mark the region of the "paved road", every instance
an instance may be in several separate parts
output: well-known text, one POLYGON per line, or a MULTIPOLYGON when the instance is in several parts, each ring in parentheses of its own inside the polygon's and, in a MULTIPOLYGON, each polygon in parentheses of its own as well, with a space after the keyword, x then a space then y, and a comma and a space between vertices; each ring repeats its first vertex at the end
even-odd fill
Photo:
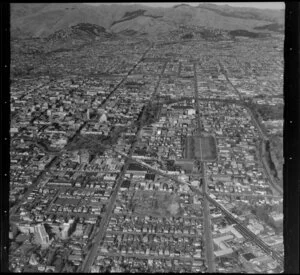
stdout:
MULTIPOLYGON (((126 217, 140 217, 144 218, 144 214, 140 213, 130 213, 126 212, 126 217)), ((196 217, 192 217, 188 216, 189 217, 183 217, 183 219, 187 218, 188 219, 193 219, 195 221, 202 221, 203 219, 203 217, 201 216, 196 217)), ((123 212, 119 212, 117 213, 113 213, 113 217, 117 217, 119 216, 124 217, 124 213, 123 212)), ((164 234, 182 234, 180 233, 161 233, 164 234)), ((153 234, 155 233, 148 232, 148 234, 153 234)), ((173 222, 170 222, 170 220, 166 218, 171 224, 173 222)), ((193 225, 191 224, 187 224, 191 226, 193 225)), ((153 223, 156 224, 156 222, 153 223)), ((156 232, 155 234, 157 234, 156 232)))
POLYGON ((140 236, 148 235, 163 236, 167 236, 168 238, 168 235, 174 237, 191 237, 196 238, 197 236, 197 234, 193 234, 175 233, 162 233, 154 232, 156 233, 148 232, 140 232, 134 231, 128 232, 120 231, 110 230, 105 231, 108 233, 119 234, 136 235, 142 235, 140 236))
MULTIPOLYGON (((17 204, 13 206, 10 210, 10 215, 15 215, 15 213, 17 209, 26 199, 32 191, 38 184, 47 171, 48 173, 52 167, 56 164, 59 159, 60 156, 67 151, 67 149, 73 141, 80 133, 80 132, 87 123, 87 121, 84 121, 83 123, 75 133, 68 141, 68 143, 63 150, 62 150, 51 160, 49 164, 46 165, 46 167, 33 182, 28 188, 27 190, 17 204)), ((149 51, 153 46, 152 44, 144 53, 140 60, 139 60, 122 80, 112 91, 101 104, 101 108, 105 104, 108 98, 112 96, 112 95, 125 80, 126 80, 128 76, 142 60, 144 57, 149 51)))
POLYGON ((102 214, 95 214, 85 213, 69 212, 60 212, 56 211, 56 212, 49 211, 45 211, 44 214, 46 215, 50 215, 50 214, 58 216, 68 217, 68 218, 72 216, 75 217, 89 218, 96 218, 101 217, 104 215, 102 214))
POLYGON ((231 196, 235 197, 239 196, 240 197, 257 198, 267 198, 282 199, 282 196, 266 195, 259 194, 247 193, 230 193, 213 191, 209 191, 209 193, 217 196, 218 195, 231 196))
POLYGON ((243 103, 243 98, 239 91, 236 88, 229 79, 227 73, 227 72, 224 67, 222 63, 219 60, 218 62, 221 69, 221 71, 224 75, 227 81, 233 88, 238 96, 241 102, 242 101, 243 103))
MULTIPOLYGON (((61 150, 59 154, 58 154, 46 165, 44 170, 42 170, 40 174, 38 176, 28 188, 26 192, 24 193, 22 197, 17 204, 13 206, 10 210, 10 215, 14 215, 17 209, 27 198, 32 191, 36 188, 40 181, 47 172, 50 172, 51 168, 59 161, 60 156, 62 156, 66 151, 66 149, 62 149, 64 150, 61 150)), ((70 138, 67 145, 66 146, 71 143, 72 143, 75 137, 80 134, 81 129, 84 127, 87 122, 85 121, 74 134, 73 137, 70 138)))
MULTIPOLYGON (((99 254, 103 256, 110 257, 108 256, 115 257, 113 256, 120 257, 120 256, 127 257, 143 259, 162 259, 171 260, 171 259, 175 260, 175 259, 183 261, 189 261, 194 259, 189 255, 185 257, 186 256, 178 256, 160 255, 152 255, 138 254, 130 253, 132 254, 124 253, 120 252, 120 253, 115 252, 117 253, 110 252, 106 253, 100 252, 99 254)), ((203 258, 199 258, 196 260, 206 260, 203 258)))
MULTIPOLYGON (((263 142, 265 142, 269 140, 268 136, 263 131, 260 123, 255 116, 252 109, 247 106, 244 102, 243 98, 238 90, 232 83, 229 79, 226 72, 220 62, 219 63, 222 68, 223 72, 223 73, 229 83, 233 88, 239 96, 241 101, 240 105, 247 109, 255 125, 258 130, 260 137, 261 138, 263 142)), ((283 192, 282 188, 279 186, 278 185, 273 178, 270 172, 268 165, 263 157, 261 157, 261 161, 263 165, 265 171, 268 177, 271 184, 275 190, 282 194, 283 192)))
MULTIPOLYGON (((130 163, 130 159, 132 155, 136 145, 137 141, 135 141, 132 145, 127 159, 122 170, 119 175, 116 186, 114 189, 109 202, 107 206, 105 214, 102 219, 100 223, 98 231, 96 233, 95 237, 93 241, 92 247, 85 259, 80 269, 80 272, 84 272, 85 273, 90 272, 90 268, 94 262, 98 252, 99 246, 101 243, 105 235, 106 229, 108 225, 111 216, 113 212, 113 208, 115 204, 117 197, 118 192, 122 183, 123 179, 128 168, 130 163)), ((138 136, 141 129, 141 127, 140 127, 137 132, 137 136, 138 136)), ((143 118, 144 112, 142 113, 141 119, 143 118)))
MULTIPOLYGON (((208 268, 208 272, 214 272, 216 271, 214 255, 214 249, 212 239, 211 223, 211 219, 208 200, 204 196, 203 203, 203 209, 204 221, 205 245, 207 264, 208 268)), ((202 193, 205 194, 207 193, 207 184, 204 176, 202 180, 202 193)), ((205 175, 205 163, 202 163, 203 174, 204 173, 205 175)))
POLYGON ((167 178, 177 183, 177 187, 180 185, 189 185, 190 183, 180 180, 177 176, 173 176, 169 174, 166 173, 168 172, 158 169, 154 168, 150 165, 142 161, 143 160, 133 158, 122 152, 117 150, 113 150, 118 153, 127 159, 128 159, 133 163, 139 164, 139 165, 148 169, 148 171, 151 171, 157 174, 167 178))
POLYGON ((27 191, 23 194, 22 198, 19 200, 17 204, 16 204, 11 208, 10 209, 10 216, 15 215, 18 208, 27 198, 30 194, 37 186, 40 181, 46 173, 47 172, 50 170, 51 166, 55 165, 59 159, 59 158, 60 157, 56 156, 48 163, 43 171, 41 171, 39 175, 33 180, 32 184, 28 187, 27 191))
MULTIPOLYGON (((239 222, 233 215, 217 202, 210 197, 207 192, 203 192, 208 200, 216 206, 228 217, 237 224, 237 228, 243 235, 247 237, 255 243, 264 251, 269 255, 270 255, 275 259, 281 264, 283 264, 283 260, 282 256, 278 253, 274 251, 268 246, 252 232, 246 227, 239 222)), ((228 78, 227 73, 223 67, 223 65, 219 62, 222 71, 230 85, 231 85, 238 95, 244 107, 247 109, 251 116, 256 126, 259 131, 260 136, 263 141, 268 140, 268 137, 265 135, 260 126, 260 123, 258 122, 251 109, 244 104, 244 102, 243 98, 240 93, 228 78)), ((267 172, 267 174, 272 183, 273 183, 272 179, 268 173, 268 169, 264 167, 267 172)))
MULTIPOLYGON (((191 190, 198 195, 202 196, 204 194, 208 201, 213 204, 217 207, 238 226, 237 228, 242 234, 255 243, 260 247, 269 255, 270 255, 276 259, 278 259, 281 264, 283 260, 283 259, 281 255, 279 253, 275 252, 272 250, 261 240, 253 233, 247 228, 243 225, 228 211, 215 200, 209 196, 205 187, 207 185, 203 184, 202 186, 204 186, 204 190, 202 192, 198 189, 194 187, 188 182, 181 182, 181 184, 185 184, 190 187, 191 190)), ((211 233, 210 224, 207 223, 206 225, 209 230, 205 231, 211 233)), ((131 158, 127 157, 132 161, 137 163, 141 162, 137 161, 131 157, 131 158)), ((214 262, 211 260, 207 263, 209 263, 213 266, 214 262)), ((207 213, 210 209, 204 209, 207 213)), ((160 175, 161 173, 164 177, 163 173, 159 172, 160 175)), ((203 167, 203 168, 205 172, 205 167, 203 167)), ((155 169, 151 169, 154 170, 155 173, 155 169)))
MULTIPOLYGON (((134 159, 121 152, 117 152, 128 158, 132 161, 138 163, 143 166, 161 175, 169 178, 176 181, 176 183, 181 184, 187 184, 192 190, 201 195, 205 194, 205 198, 216 206, 221 209, 224 214, 230 219, 237 224, 237 227, 242 234, 254 242, 260 247, 267 253, 273 257, 281 263, 283 263, 283 259, 281 255, 277 253, 272 250, 261 240, 254 234, 244 226, 237 220, 235 218, 230 212, 226 210, 207 194, 207 187, 206 182, 204 177, 203 191, 193 188, 190 183, 177 180, 174 177, 167 174, 162 171, 153 168, 149 165, 139 160, 134 159)), ((211 270, 213 270, 214 262, 212 258, 207 255, 207 260, 211 270)), ((209 239, 209 231, 211 235, 210 223, 210 219, 209 222, 206 222, 206 234, 208 234, 207 239, 209 239)), ((209 210, 208 203, 204 203, 204 207, 205 211, 204 212, 208 214, 209 210)), ((208 246, 206 245, 207 254, 213 254, 213 250, 208 246), (210 250, 210 252, 207 251, 210 250)), ((222 100, 212 100, 215 101, 224 101, 222 100)), ((196 99, 196 103, 198 103, 198 99, 196 99)), ((200 123, 198 126, 200 130, 200 123)), ((203 169, 205 172, 205 165, 203 169)), ((262 136, 263 136, 262 130, 261 132, 262 136)), ((259 125, 257 125, 260 130, 259 125)), ((244 103, 239 103, 242 104, 244 103)))
POLYGON ((97 252, 100 244, 105 234, 105 231, 112 213, 113 209, 117 196, 118 192, 129 164, 127 160, 124 167, 121 172, 117 181, 117 184, 113 192, 109 203, 106 209, 106 212, 102 220, 101 220, 99 228, 93 241, 93 243, 92 247, 85 260, 82 266, 80 271, 86 273, 90 271, 90 267, 94 262, 97 255, 97 252))
MULTIPOLYGON (((259 133, 262 143, 263 143, 269 140, 267 136, 262 129, 260 124, 256 117, 254 116, 253 112, 243 101, 231 100, 214 99, 202 98, 203 99, 199 99, 199 101, 207 101, 220 102, 236 104, 242 106, 247 109, 252 118, 252 120, 256 126, 257 130, 258 128, 259 133)), ((260 164, 261 162, 267 175, 273 188, 280 194, 284 193, 283 192, 283 189, 276 182, 272 176, 268 165, 265 159, 261 155, 261 151, 262 149, 260 147, 260 164)), ((234 88, 233 84, 231 84, 234 88)), ((263 144, 260 145, 263 146, 263 144)))
MULTIPOLYGON (((143 54, 142 56, 136 64, 132 67, 121 81, 116 85, 108 96, 103 100, 101 104, 101 108, 105 107, 105 105, 107 101, 115 92, 127 79, 128 77, 134 70, 143 60, 143 59, 146 55, 151 49, 153 46, 152 44, 143 54)), ((95 99, 96 101, 96 98, 95 99)))
POLYGON ((242 235, 252 241, 262 249, 266 254, 271 256, 276 260, 282 265, 283 265, 284 260, 282 256, 277 252, 273 250, 252 232, 239 221, 224 207, 215 200, 213 199, 206 193, 205 195, 209 201, 223 212, 230 220, 236 224, 236 228, 242 233, 242 235))
POLYGON ((245 103, 243 98, 241 94, 238 90, 232 83, 229 79, 226 71, 220 61, 219 60, 219 64, 221 68, 221 70, 225 77, 227 81, 232 87, 235 91, 239 97, 242 104, 248 111, 251 116, 253 121, 256 126, 256 127, 258 130, 260 135, 263 140, 267 140, 268 138, 265 134, 261 128, 259 121, 258 122, 256 118, 253 113, 253 112, 245 103))
POLYGON ((71 172, 78 173, 76 172, 83 173, 87 173, 85 174, 91 173, 95 173, 100 174, 98 173, 107 174, 111 174, 115 173, 113 174, 119 173, 120 170, 85 170, 63 169, 51 169, 52 174, 53 173, 58 172, 71 172))
MULTIPOLYGON (((107 226, 113 211, 113 208, 115 204, 118 192, 122 183, 125 174, 129 166, 132 155, 136 146, 138 139, 132 145, 129 152, 128 157, 125 162, 125 164, 120 174, 115 188, 111 196, 111 198, 106 210, 106 214, 101 221, 99 229, 93 242, 92 248, 86 257, 83 264, 79 270, 85 273, 89 272, 91 266, 94 262, 98 252, 99 246, 102 241, 106 231, 107 226)), ((147 49, 143 55, 138 63, 129 71, 128 76, 132 72, 137 65, 142 61, 144 57, 149 51, 153 46, 152 44, 151 47, 147 49)), ((159 83, 161 79, 161 75, 152 95, 150 101, 151 101, 156 94, 158 90, 159 83)), ((142 115, 140 116, 139 121, 143 121, 145 114, 145 106, 142 111, 142 115)), ((137 130, 136 136, 138 137, 142 128, 142 123, 137 130)), ((166 64, 165 65, 161 73, 163 75, 166 64)), ((126 80, 123 80, 118 87, 126 80)))
MULTIPOLYGON (((208 201, 204 195, 203 202, 203 210, 204 224, 204 228, 205 240, 204 238, 206 256, 208 271, 211 273, 216 271, 215 261, 214 256, 214 249, 212 240, 211 223, 211 219, 208 201)), ((201 136, 203 128, 201 121, 199 103, 198 94, 197 71, 197 65, 195 62, 193 66, 194 72, 194 82, 195 90, 194 88, 195 96, 194 94, 195 101, 195 105, 197 120, 198 125, 197 130, 198 135, 201 136)), ((207 184, 205 176, 205 164, 203 161, 202 154, 201 141, 200 143, 200 152, 201 170, 203 175, 202 182, 202 194, 205 194, 207 191, 207 184)))

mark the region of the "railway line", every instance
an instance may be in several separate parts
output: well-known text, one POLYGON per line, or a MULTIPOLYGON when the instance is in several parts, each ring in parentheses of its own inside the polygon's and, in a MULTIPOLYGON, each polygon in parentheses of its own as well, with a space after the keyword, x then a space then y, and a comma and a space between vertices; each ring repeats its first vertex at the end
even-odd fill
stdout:
POLYGON ((269 255, 277 261, 282 265, 284 264, 284 258, 277 252, 273 250, 259 238, 252 232, 239 221, 224 207, 215 200, 210 197, 206 192, 205 194, 206 198, 210 201, 209 202, 216 206, 230 221, 236 224, 236 227, 239 232, 244 236, 251 241, 252 241, 258 246, 267 254, 269 255))

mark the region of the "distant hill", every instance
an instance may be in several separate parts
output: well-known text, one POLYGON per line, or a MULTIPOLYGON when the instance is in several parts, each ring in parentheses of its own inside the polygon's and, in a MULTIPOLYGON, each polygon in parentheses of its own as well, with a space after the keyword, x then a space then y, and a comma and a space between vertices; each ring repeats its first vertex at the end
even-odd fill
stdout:
POLYGON ((269 24, 261 26, 256 27, 253 29, 258 30, 267 30, 275 32, 284 32, 284 26, 282 24, 274 23, 273 24, 269 24))
POLYGON ((256 33, 245 30, 233 30, 235 31, 230 31, 228 34, 234 37, 240 37, 257 38, 264 38, 268 36, 270 34, 262 33, 256 33))
POLYGON ((123 23, 122 22, 131 20, 141 16, 145 17, 158 18, 163 17, 159 15, 153 15, 147 14, 145 15, 146 10, 140 10, 142 9, 131 12, 126 12, 122 19, 115 21, 110 25, 112 26, 116 24, 121 23, 123 23))
POLYGON ((49 41, 50 40, 69 39, 69 38, 87 40, 93 40, 97 37, 109 38, 113 36, 114 35, 108 32, 107 32, 105 28, 94 24, 86 23, 79 23, 79 24, 57 31, 54 33, 48 36, 49 41))
POLYGON ((253 8, 234 8, 227 5, 223 6, 210 4, 201 4, 196 7, 192 7, 186 4, 182 4, 169 8, 155 8, 136 4, 132 5, 122 5, 118 4, 94 6, 80 3, 72 4, 68 3, 62 4, 58 3, 44 4, 23 4, 11 4, 11 31, 12 37, 47 37, 55 33, 59 38, 59 33, 75 33, 84 35, 98 36, 93 31, 89 31, 87 26, 96 26, 104 28, 106 33, 132 33, 153 36, 174 30, 181 25, 206 27, 231 31, 240 29, 257 32, 262 31, 274 31, 275 25, 279 28, 283 27, 284 19, 284 11, 252 9, 253 8))
POLYGON ((201 4, 197 7, 200 8, 210 10, 215 12, 223 16, 228 17, 233 17, 237 18, 250 19, 267 21, 274 22, 279 24, 283 24, 284 22, 284 10, 259 9, 253 8, 236 7, 232 7, 228 5, 218 5, 210 4, 206 3, 208 4, 201 4))
POLYGON ((186 7, 192 7, 190 5, 186 4, 181 4, 173 6, 173 8, 186 7))

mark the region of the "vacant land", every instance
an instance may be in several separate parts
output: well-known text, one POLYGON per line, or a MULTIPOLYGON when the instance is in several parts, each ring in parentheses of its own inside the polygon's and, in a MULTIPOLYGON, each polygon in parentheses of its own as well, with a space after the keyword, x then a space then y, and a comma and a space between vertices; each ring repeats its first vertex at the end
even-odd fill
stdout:
POLYGON ((76 198, 72 199, 73 198, 68 199, 64 198, 58 198, 55 200, 55 204, 64 205, 75 205, 75 206, 79 204, 80 200, 81 199, 74 199, 76 198))
POLYGON ((177 195, 166 192, 156 191, 157 192, 149 191, 141 191, 136 193, 132 200, 132 207, 135 213, 141 215, 161 216, 163 217, 178 216, 182 214, 182 209, 179 202, 180 198, 177 195))
POLYGON ((213 136, 190 136, 192 137, 187 137, 185 145, 184 156, 187 159, 198 159, 202 161, 214 161, 217 157, 217 152, 216 147, 215 140, 213 136))

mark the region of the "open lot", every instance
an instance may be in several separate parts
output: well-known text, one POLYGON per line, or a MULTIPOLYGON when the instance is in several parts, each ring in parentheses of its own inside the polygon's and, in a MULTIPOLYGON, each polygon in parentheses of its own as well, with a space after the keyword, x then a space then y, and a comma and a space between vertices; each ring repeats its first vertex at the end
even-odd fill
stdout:
POLYGON ((71 198, 67 199, 63 198, 58 198, 55 200, 55 204, 64 205, 72 205, 77 206, 80 201, 80 199, 71 198))
POLYGON ((156 192, 150 191, 139 191, 141 192, 136 192, 133 198, 132 202, 134 206, 134 212, 137 214, 141 214, 146 215, 167 217, 172 216, 177 216, 182 214, 182 208, 180 207, 179 198, 177 195, 166 192, 154 191, 156 192))

